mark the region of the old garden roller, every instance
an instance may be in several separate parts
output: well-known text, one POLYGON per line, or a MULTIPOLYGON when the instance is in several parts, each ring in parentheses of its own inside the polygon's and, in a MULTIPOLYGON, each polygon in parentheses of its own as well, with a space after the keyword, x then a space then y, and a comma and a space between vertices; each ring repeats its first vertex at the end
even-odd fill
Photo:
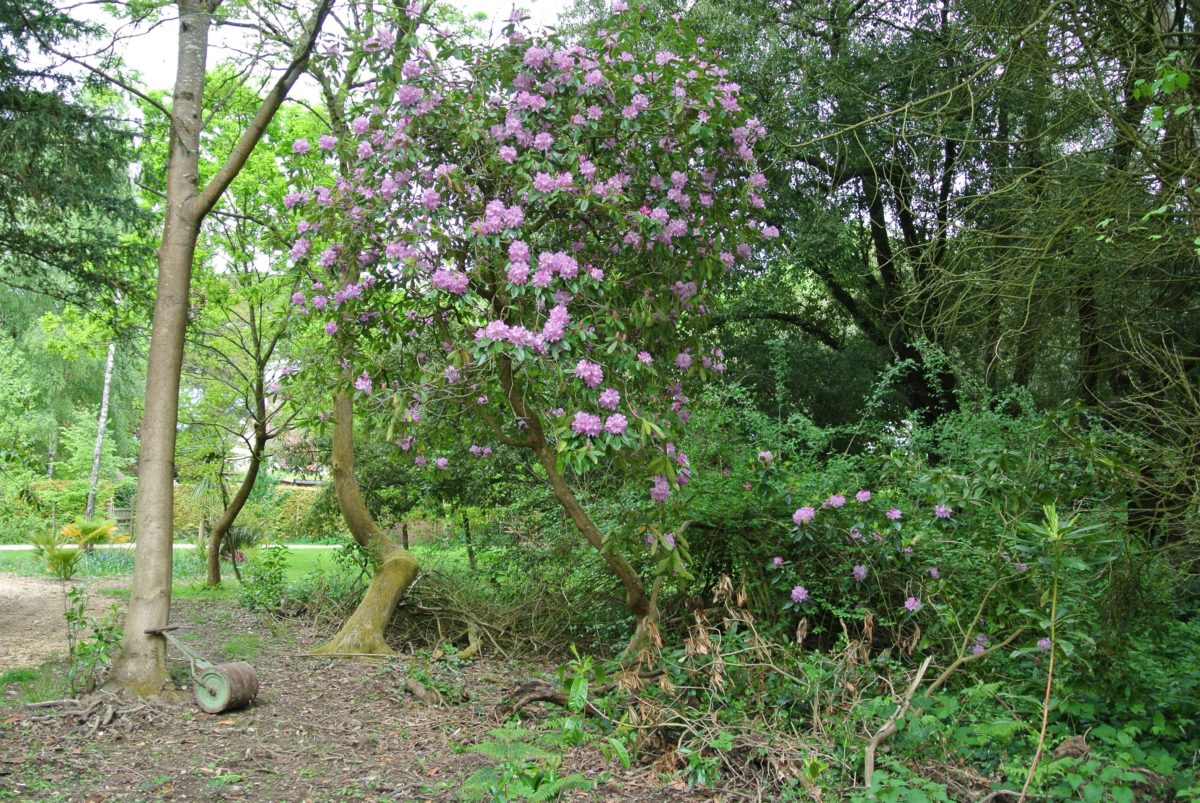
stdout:
POLYGON ((145 629, 146 634, 163 636, 189 659, 197 704, 206 713, 215 714, 244 707, 255 699, 259 690, 259 684, 254 668, 247 662, 234 662, 215 665, 205 660, 189 647, 171 634, 179 626, 169 626, 161 628, 145 629))

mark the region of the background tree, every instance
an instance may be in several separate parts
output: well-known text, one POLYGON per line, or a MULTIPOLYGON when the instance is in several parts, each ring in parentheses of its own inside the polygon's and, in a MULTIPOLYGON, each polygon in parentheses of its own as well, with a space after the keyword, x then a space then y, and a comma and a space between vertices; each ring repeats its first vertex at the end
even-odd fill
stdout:
POLYGON ((143 280, 150 253, 126 235, 148 224, 132 193, 129 170, 133 157, 133 129, 112 89, 101 79, 61 70, 61 60, 50 51, 102 33, 97 26, 82 22, 44 0, 0 3, 0 139, 4 168, 0 173, 0 283, 83 302, 94 300, 103 289, 119 290, 132 302, 143 303, 147 295, 143 280))

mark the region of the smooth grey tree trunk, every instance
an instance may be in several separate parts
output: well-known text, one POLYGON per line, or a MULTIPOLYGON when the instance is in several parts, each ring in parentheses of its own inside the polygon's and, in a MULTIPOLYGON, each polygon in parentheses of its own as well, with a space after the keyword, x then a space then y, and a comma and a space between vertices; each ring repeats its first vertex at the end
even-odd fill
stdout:
POLYGON ((306 69, 310 52, 334 0, 321 0, 289 66, 274 85, 225 162, 202 189, 199 184, 199 157, 208 42, 213 13, 221 0, 178 0, 179 33, 177 73, 172 99, 165 220, 159 258, 138 468, 135 565, 121 648, 104 688, 127 688, 143 696, 158 694, 168 687, 165 638, 145 634, 147 629, 164 627, 169 620, 172 574, 174 456, 178 415, 178 400, 192 267, 201 224, 239 172, 297 78, 306 69))
POLYGON ((94 447, 93 456, 85 514, 85 518, 90 520, 95 514, 96 495, 105 433, 107 422, 112 377, 113 373, 116 343, 112 342, 109 346, 107 352, 97 433, 94 447))

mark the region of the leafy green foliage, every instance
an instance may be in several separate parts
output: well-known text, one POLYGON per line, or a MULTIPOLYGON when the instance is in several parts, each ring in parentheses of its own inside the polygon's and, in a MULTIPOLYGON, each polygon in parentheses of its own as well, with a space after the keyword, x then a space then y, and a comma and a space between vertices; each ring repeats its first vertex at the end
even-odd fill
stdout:
POLYGON ((64 614, 67 625, 68 647, 68 683, 72 694, 89 693, 95 689, 100 673, 111 665, 113 655, 120 644, 123 634, 120 622, 123 612, 117 604, 113 603, 103 617, 98 618, 87 613, 87 596, 81 588, 73 587, 66 595, 68 606, 64 614))
POLYGON ((270 546, 256 551, 247 566, 245 580, 239 589, 238 598, 242 605, 252 610, 268 612, 278 611, 287 596, 287 577, 288 549, 282 546, 270 546))
POLYGON ((544 734, 539 740, 541 745, 530 744, 526 740, 531 738, 530 732, 520 727, 503 727, 489 730, 490 739, 467 747, 467 751, 481 754, 495 763, 476 772, 463 783, 460 793, 463 800, 518 801, 544 801, 557 800, 570 789, 588 789, 592 784, 583 775, 576 773, 560 775, 561 756, 548 746, 554 746, 555 738, 544 734))

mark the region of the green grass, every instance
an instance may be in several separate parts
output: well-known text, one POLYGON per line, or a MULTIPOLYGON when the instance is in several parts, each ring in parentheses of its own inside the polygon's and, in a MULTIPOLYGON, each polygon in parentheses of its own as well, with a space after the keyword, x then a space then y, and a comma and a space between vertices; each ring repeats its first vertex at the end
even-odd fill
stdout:
POLYGON ((19 668, 7 671, 0 675, 0 686, 6 686, 10 684, 23 683, 36 680, 38 676, 38 671, 27 668, 19 668))
MULTIPOLYGON (((82 558, 78 566, 76 577, 111 577, 130 575, 133 568, 133 551, 98 550, 82 558)), ((330 546, 326 548, 290 551, 287 574, 289 580, 298 580, 315 571, 333 571, 336 567, 332 557, 339 546, 330 546)), ((203 583, 196 583, 202 576, 204 570, 195 551, 176 550, 173 555, 173 568, 176 581, 175 588, 186 596, 202 594, 203 583)), ((50 576, 33 550, 0 551, 0 570, 28 576, 50 576)), ((225 584, 237 588, 237 582, 231 567, 224 561, 222 577, 233 582, 225 584)))
POLYGON ((334 571, 336 567, 333 557, 339 547, 331 546, 327 548, 299 550, 290 550, 288 556, 287 578, 289 581, 301 579, 314 571, 334 571))
POLYGON ((62 698, 67 695, 67 666, 66 662, 53 660, 44 663, 36 669, 25 668, 10 670, 0 675, 0 705, 20 705, 62 698), (15 695, 9 694, 15 691, 15 695))
POLYGON ((228 639, 222 648, 224 655, 232 661, 249 661, 256 657, 261 651, 261 638, 254 634, 240 634, 228 639))
POLYGON ((17 551, 6 551, 0 552, 0 571, 6 571, 23 575, 37 575, 45 573, 40 562, 33 549, 17 551))

